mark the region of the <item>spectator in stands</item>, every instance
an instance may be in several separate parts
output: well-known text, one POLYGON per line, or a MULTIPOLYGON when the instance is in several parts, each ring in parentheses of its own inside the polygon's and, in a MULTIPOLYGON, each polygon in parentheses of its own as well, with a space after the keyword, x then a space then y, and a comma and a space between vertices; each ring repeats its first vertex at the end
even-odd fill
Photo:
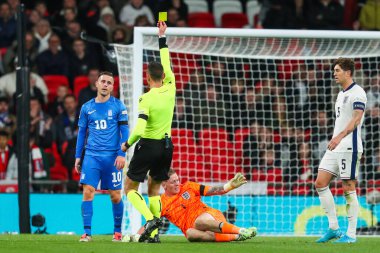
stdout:
POLYGON ((180 18, 179 18, 176 23, 176 27, 188 27, 188 25, 187 20, 180 18))
POLYGON ((297 138, 297 133, 295 129, 289 126, 285 123, 280 130, 281 140, 280 147, 280 151, 281 157, 280 155, 281 166, 284 171, 284 182, 292 182, 297 179, 297 159, 293 159, 298 157, 297 138))
MULTIPOLYGON (((229 81, 227 69, 227 60, 223 57, 218 57, 212 56, 210 59, 211 62, 207 68, 206 66, 206 81, 209 86, 210 84, 214 85, 217 91, 222 92, 224 93, 229 91, 229 81)), ((207 62, 206 58, 204 61, 207 62)))
POLYGON ((53 138, 53 127, 52 125, 53 121, 50 115, 49 115, 42 110, 42 106, 39 100, 35 97, 31 97, 30 100, 30 135, 34 137, 35 144, 43 148, 49 148, 52 146, 53 138))
POLYGON ((64 11, 64 19, 65 23, 67 23, 72 22, 77 20, 77 15, 76 10, 77 9, 69 7, 71 8, 66 8, 62 11, 64 11))
POLYGON ((228 129, 232 134, 236 128, 240 128, 243 124, 243 112, 245 99, 246 89, 245 82, 244 78, 240 77, 233 77, 230 81, 230 91, 224 94, 224 98, 228 120, 228 129))
POLYGON ((244 139, 243 144, 243 155, 245 162, 243 163, 245 166, 246 175, 250 175, 251 170, 254 168, 256 169, 259 168, 260 162, 260 148, 265 148, 265 145, 262 145, 260 139, 261 129, 264 127, 260 125, 254 120, 252 120, 250 126, 250 132, 248 136, 244 139))
POLYGON ((43 18, 49 18, 50 16, 50 15, 47 8, 46 3, 42 0, 38 1, 36 1, 34 6, 34 10, 38 12, 39 15, 43 18))
POLYGON ((27 29, 28 31, 32 31, 33 29, 33 27, 37 26, 37 25, 42 19, 42 17, 37 10, 31 10, 28 16, 27 23, 27 29))
POLYGON ((136 18, 141 15, 145 15, 148 19, 150 24, 154 24, 155 22, 154 16, 148 6, 144 5, 143 0, 131 0, 130 2, 123 7, 119 15, 119 20, 127 26, 129 27, 133 27, 135 23, 136 18))
MULTIPOLYGON (((34 72, 36 71, 35 60, 38 54, 37 49, 38 51, 38 45, 36 40, 31 32, 27 32, 25 35, 25 47, 30 70, 34 72)), ((4 69, 5 73, 7 73, 11 72, 15 69, 14 64, 14 60, 17 56, 17 41, 15 41, 12 46, 8 48, 3 58, 4 69)))
POLYGON ((9 47, 16 38, 16 21, 15 17, 12 15, 10 5, 7 3, 2 3, 0 6, 0 48, 7 47, 9 47))
POLYGON ((274 143, 274 136, 273 132, 270 128, 260 125, 257 121, 253 120, 251 122, 249 135, 243 140, 243 162, 245 171, 249 174, 251 173, 253 169, 258 169, 264 167, 268 165, 267 160, 262 160, 264 159, 263 154, 268 150, 273 150, 273 161, 269 162, 276 167, 280 167, 281 164, 279 158, 279 145, 274 143))
POLYGON ((361 9, 359 19, 360 24, 360 28, 364 30, 380 30, 380 21, 379 17, 380 9, 380 1, 378 0, 367 0, 363 7, 361 9))
POLYGON ((71 172, 74 167, 75 159, 75 150, 77 138, 78 129, 77 125, 79 116, 76 98, 70 94, 65 96, 64 101, 64 112, 57 117, 55 121, 56 137, 56 141, 59 152, 62 158, 63 165, 67 168, 70 179, 71 177, 71 172))
POLYGON ((0 129, 6 131, 10 137, 12 136, 16 129, 16 117, 12 114, 9 111, 9 99, 6 97, 0 97, 0 129))
MULTIPOLYGON (((36 144, 35 135, 30 135, 29 144, 30 151, 29 162, 29 169, 30 169, 29 173, 30 179, 47 179, 49 175, 49 162, 46 154, 43 148, 42 148, 36 144)), ((10 180, 14 180, 18 178, 18 165, 16 152, 14 152, 9 161, 7 170, 6 179, 10 180)), ((41 188, 37 186, 33 186, 34 191, 39 191, 41 188)))
MULTIPOLYGON (((365 147, 364 153, 365 151, 365 158, 369 158, 368 163, 366 160, 366 164, 367 166, 366 171, 371 171, 372 169, 370 165, 371 163, 371 159, 375 156, 374 152, 377 147, 380 147, 380 104, 375 104, 372 108, 372 109, 367 112, 367 116, 365 117, 364 126, 365 131, 362 132, 365 133, 365 139, 364 143, 365 147)), ((369 178, 367 179, 371 179, 373 178, 369 178)))
POLYGON ((367 92, 367 106, 368 110, 370 110, 376 106, 374 105, 380 105, 380 73, 377 73, 370 77, 370 82, 369 89, 367 92))
POLYGON ((369 162, 369 163, 372 168, 371 169, 367 175, 367 179, 369 180, 373 179, 374 180, 380 180, 380 149, 379 145, 376 149, 375 147, 373 158, 372 156, 369 162))
POLYGON ((137 17, 136 16, 135 24, 134 22, 134 27, 147 27, 152 26, 152 25, 149 20, 147 16, 145 15, 141 15, 137 17))
POLYGON ((325 94, 323 83, 321 84, 318 83, 316 77, 316 73, 313 65, 307 66, 303 64, 298 65, 298 70, 293 71, 292 80, 287 82, 285 90, 285 94, 287 99, 287 106, 289 113, 289 119, 293 119, 292 125, 299 127, 307 128, 310 127, 310 113, 317 109, 326 110, 330 109, 325 103, 323 97, 325 94), (324 93, 320 95, 318 95, 319 89, 324 93))
MULTIPOLYGON (((187 20, 188 16, 188 7, 184 0, 170 0, 172 1, 167 1, 168 5, 169 5, 167 9, 172 8, 176 9, 177 12, 180 20, 181 19, 187 20)), ((168 14, 169 16, 169 13, 168 14)))
POLYGON ((330 135, 332 131, 331 126, 332 125, 326 111, 324 110, 317 110, 313 115, 311 133, 312 151, 313 159, 318 160, 322 159, 327 147, 330 140, 330 135))
POLYGON ((88 73, 89 84, 86 88, 82 89, 79 93, 78 100, 78 108, 81 108, 83 104, 90 100, 91 99, 96 97, 97 93, 96 82, 98 78, 99 72, 100 74, 99 69, 90 69, 88 73))
POLYGON ((54 101, 48 105, 48 111, 50 115, 54 118, 57 116, 61 115, 64 111, 64 99, 69 93, 69 88, 65 85, 60 85, 57 89, 56 93, 57 95, 54 99, 54 101))
POLYGON ((264 114, 263 105, 260 100, 260 96, 256 94, 255 88, 248 88, 245 93, 244 100, 242 103, 241 108, 241 126, 244 127, 249 126, 249 125, 252 120, 256 120, 259 122, 263 122, 264 118, 264 114))
POLYGON ((70 78, 71 82, 76 78, 74 77, 86 75, 88 73, 89 69, 95 68, 99 68, 100 67, 100 63, 96 53, 91 52, 87 50, 87 46, 84 41, 79 38, 75 39, 72 45, 72 53, 69 59, 70 78))
POLYGON ((332 85, 333 75, 331 69, 331 65, 333 64, 331 59, 324 59, 326 60, 321 60, 321 61, 317 66, 316 70, 317 72, 317 79, 321 81, 318 81, 318 85, 321 85, 323 88, 319 91, 324 93, 323 94, 324 100, 327 105, 328 102, 331 106, 332 96, 332 85))
POLYGON ((36 61, 38 72, 41 75, 62 75, 69 76, 68 63, 68 57, 66 53, 61 48, 61 40, 57 35, 53 34, 49 39, 49 49, 43 52, 37 56, 36 61))
POLYGON ((9 161, 13 154, 13 150, 12 146, 9 145, 9 134, 7 131, 1 130, 0 131, 0 180, 2 180, 6 179, 6 177, 9 161))
MULTIPOLYGON (((188 108, 190 116, 191 115, 192 115, 193 121, 194 123, 198 122, 199 123, 201 119, 201 104, 205 99, 205 94, 206 86, 205 77, 201 70, 196 69, 190 74, 190 78, 189 82, 185 87, 183 93, 183 97, 185 100, 186 108, 188 108)), ((192 126, 195 127, 195 124, 192 126)))
MULTIPOLYGON (((29 78, 30 82, 31 94, 35 94, 37 97, 38 95, 41 100, 41 102, 46 103, 47 101, 48 90, 46 85, 44 81, 38 74, 31 72, 30 71, 30 76, 29 78)), ((16 91, 16 72, 14 69, 14 71, 1 77, 0 78, 0 93, 4 94, 6 96, 11 99, 14 95, 16 91)), ((14 67, 16 67, 17 63, 17 59, 15 59, 14 67)))
POLYGON ((111 39, 112 44, 113 43, 124 44, 130 44, 130 42, 132 38, 132 31, 128 30, 123 26, 121 25, 116 25, 112 32, 111 39))
POLYGON ((76 16, 79 14, 79 10, 78 9, 76 0, 63 0, 63 2, 62 9, 60 10, 53 16, 54 24, 58 26, 63 26, 65 23, 65 10, 68 9, 73 9, 76 16))
MULTIPOLYGON (((85 28, 86 26, 86 30, 90 29, 90 31, 92 27, 96 25, 100 17, 100 11, 104 8, 108 6, 109 7, 111 6, 109 0, 98 0, 94 1, 87 1, 87 3, 84 1, 80 1, 79 6, 83 5, 82 6, 81 8, 83 11, 83 18, 82 16, 83 21, 82 23, 85 28)), ((120 5, 118 4, 124 5, 123 1, 117 1, 116 5, 120 5)), ((122 8, 120 7, 114 7, 113 10, 119 10, 122 8)))
POLYGON ((307 11, 307 15, 308 29, 334 30, 338 30, 342 28, 344 11, 343 7, 338 1, 330 0, 320 0, 316 1, 312 1, 308 7, 307 11))
MULTIPOLYGON (((258 110, 257 112, 251 112, 252 117, 249 118, 253 120, 253 117, 257 116, 257 121, 262 125, 269 126, 274 129, 278 129, 280 121, 279 122, 280 117, 284 116, 285 112, 279 111, 277 107, 276 101, 283 102, 283 96, 279 87, 274 78, 263 76, 261 80, 255 84, 255 90, 257 98, 257 102, 258 110)), ((281 102, 280 105, 284 105, 281 102)))
POLYGON ((253 176, 255 179, 255 174, 258 173, 258 179, 261 180, 263 179, 263 175, 265 176, 265 180, 270 182, 277 181, 282 181, 282 172, 281 167, 278 166, 279 163, 276 160, 279 158, 277 153, 279 152, 274 149, 274 145, 270 144, 272 145, 268 145, 265 149, 260 150, 259 158, 260 162, 259 161, 259 166, 255 168, 251 167, 251 174, 253 171, 253 176), (276 172, 281 172, 277 174, 276 172))
POLYGON ((76 138, 78 129, 77 128, 77 123, 79 115, 77 106, 77 102, 75 96, 71 94, 67 94, 64 98, 63 103, 64 107, 64 111, 59 115, 57 117, 55 121, 56 139, 58 150, 62 152, 62 145, 65 141, 69 141, 76 138))
POLYGON ((45 20, 47 19, 41 19, 37 24, 34 29, 34 36, 38 42, 39 47, 38 48, 38 53, 42 53, 44 51, 48 49, 49 45, 48 41, 52 33, 49 21, 45 20))
MULTIPOLYGON (((67 51, 67 52, 71 51, 73 44, 74 40, 79 39, 82 31, 82 28, 80 23, 76 21, 70 21, 72 22, 67 22, 65 28, 64 32, 62 35, 62 45, 63 49, 67 51)), ((103 37, 101 37, 102 40, 106 40, 105 34, 103 37)))
POLYGON ((98 26, 104 30, 107 35, 107 41, 111 41, 112 30, 115 28, 116 24, 116 22, 113 10, 108 6, 107 6, 102 9, 101 10, 100 14, 100 18, 98 22, 97 23, 98 26))
POLYGON ((297 69, 293 71, 291 80, 289 80, 286 84, 285 94, 286 96, 288 111, 291 113, 289 118, 294 119, 301 120, 304 118, 302 114, 304 113, 303 107, 307 104, 308 98, 308 89, 309 87, 308 82, 308 78, 306 66, 303 64, 298 64, 297 69))
POLYGON ((178 12, 177 9, 173 8, 170 8, 167 12, 167 22, 166 22, 168 26, 172 27, 176 27, 177 22, 179 18, 180 17, 178 12))
POLYGON ((192 116, 189 112, 188 108, 185 104, 185 101, 183 97, 177 96, 176 99, 176 104, 173 116, 172 127, 173 128, 182 128, 193 129, 192 116))
POLYGON ((226 128, 226 112, 224 103, 223 98, 221 95, 213 85, 209 85, 205 92, 205 99, 201 100, 200 107, 200 121, 194 121, 196 130, 204 128, 210 128, 215 127, 226 128))
POLYGON ((270 29, 285 29, 294 28, 294 20, 295 16, 293 15, 292 10, 285 1, 276 0, 272 0, 269 4, 268 9, 265 14, 265 18, 262 23, 263 27, 263 28, 270 29))
MULTIPOLYGON (((318 167, 317 160, 313 159, 312 153, 311 150, 311 146, 309 142, 299 142, 298 147, 298 157, 297 161, 298 165, 297 164, 298 171, 297 175, 299 181, 309 181, 313 179, 313 177, 317 175, 318 167)), ((292 174, 293 176, 293 173, 289 173, 292 174)))
POLYGON ((18 6, 20 5, 20 1, 18 0, 7 0, 7 2, 10 6, 11 15, 13 16, 16 15, 18 6))

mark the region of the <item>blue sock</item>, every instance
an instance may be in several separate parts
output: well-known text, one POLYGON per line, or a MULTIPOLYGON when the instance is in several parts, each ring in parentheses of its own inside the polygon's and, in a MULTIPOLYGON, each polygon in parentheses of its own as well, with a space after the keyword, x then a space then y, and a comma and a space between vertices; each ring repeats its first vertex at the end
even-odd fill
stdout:
POLYGON ((82 216, 83 220, 84 230, 87 235, 91 235, 91 224, 93 212, 93 201, 82 201, 82 216))
POLYGON ((114 221, 114 232, 118 232, 121 233, 121 225, 123 216, 124 206, 122 199, 120 202, 116 204, 114 202, 112 205, 114 221))

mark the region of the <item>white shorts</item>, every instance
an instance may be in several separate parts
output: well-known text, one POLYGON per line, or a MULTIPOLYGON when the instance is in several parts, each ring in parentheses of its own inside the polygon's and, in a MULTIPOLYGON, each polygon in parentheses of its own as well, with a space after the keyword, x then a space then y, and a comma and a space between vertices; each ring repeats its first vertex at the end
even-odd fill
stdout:
POLYGON ((357 178, 359 165, 362 154, 362 152, 334 152, 327 150, 322 159, 319 166, 319 170, 325 171, 330 173, 337 177, 346 180, 352 180, 357 178))

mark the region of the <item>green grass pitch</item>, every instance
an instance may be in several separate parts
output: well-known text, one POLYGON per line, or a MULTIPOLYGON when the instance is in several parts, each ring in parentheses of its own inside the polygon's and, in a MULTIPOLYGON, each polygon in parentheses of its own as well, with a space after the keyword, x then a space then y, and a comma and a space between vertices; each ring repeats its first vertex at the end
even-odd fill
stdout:
POLYGON ((261 253, 298 253, 331 253, 335 252, 350 253, 370 253, 379 252, 380 238, 359 237, 357 243, 353 244, 337 245, 332 243, 320 244, 314 243, 316 237, 257 237, 244 242, 220 243, 190 243, 182 236, 161 236, 162 244, 130 243, 115 243, 111 241, 113 235, 95 235, 92 242, 88 243, 79 243, 78 241, 80 236, 66 235, 0 235, 0 253, 83 253, 149 253, 169 253, 173 252, 178 253, 185 252, 204 253, 246 253, 250 252, 261 253))

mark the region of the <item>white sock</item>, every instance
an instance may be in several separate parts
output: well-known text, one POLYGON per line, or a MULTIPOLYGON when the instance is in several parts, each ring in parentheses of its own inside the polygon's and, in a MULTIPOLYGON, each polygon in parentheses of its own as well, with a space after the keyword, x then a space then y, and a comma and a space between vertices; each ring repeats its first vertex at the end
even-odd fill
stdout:
POLYGON ((323 208, 327 216, 329 223, 329 228, 333 230, 335 230, 339 228, 336 212, 336 210, 333 196, 328 186, 323 188, 318 188, 316 189, 318 193, 322 208, 323 208))
POLYGON ((351 237, 352 238, 356 238, 356 234, 357 222, 359 210, 359 205, 357 197, 356 191, 348 191, 350 192, 345 192, 346 206, 347 215, 348 219, 348 223, 347 236, 351 237))

